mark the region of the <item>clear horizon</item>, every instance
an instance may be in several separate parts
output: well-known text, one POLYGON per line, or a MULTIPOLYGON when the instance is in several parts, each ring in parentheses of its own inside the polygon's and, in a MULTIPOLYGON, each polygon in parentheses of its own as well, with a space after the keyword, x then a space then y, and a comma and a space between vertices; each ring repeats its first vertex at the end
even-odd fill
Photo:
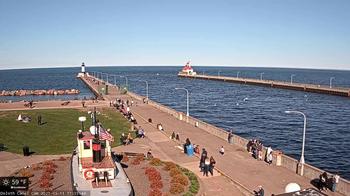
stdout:
POLYGON ((259 67, 350 70, 350 1, 344 0, 329 1, 325 0, 296 1, 292 0, 267 0, 263 2, 258 0, 244 1, 225 0, 217 2, 205 0, 166 2, 157 0, 150 2, 145 2, 141 0, 123 1, 70 1, 66 0, 56 1, 32 0, 33 1, 0 0, 0 70, 12 69, 66 67, 79 66, 82 61, 88 65, 115 66, 183 66, 187 60, 191 60, 193 65, 204 66, 259 67))
MULTIPOLYGON (((251 65, 241 66, 221 65, 192 65, 192 66, 195 72, 196 71, 196 67, 215 67, 220 68, 224 67, 239 68, 261 68, 282 69, 292 69, 319 70, 323 70, 346 71, 350 71, 350 68, 338 68, 340 69, 334 68, 325 68, 305 67, 301 67, 299 68, 293 67, 263 66, 255 66, 251 65)), ((103 68, 110 67, 182 67, 185 65, 86 65, 85 63, 86 67, 88 73, 89 71, 89 67, 93 67, 94 68, 99 67, 103 68)), ((71 66, 73 65, 68 65, 66 66, 57 66, 45 67, 41 66, 35 67, 26 67, 6 68, 0 68, 0 72, 2 70, 6 70, 27 69, 51 69, 58 68, 76 68, 80 69, 81 65, 71 66)))

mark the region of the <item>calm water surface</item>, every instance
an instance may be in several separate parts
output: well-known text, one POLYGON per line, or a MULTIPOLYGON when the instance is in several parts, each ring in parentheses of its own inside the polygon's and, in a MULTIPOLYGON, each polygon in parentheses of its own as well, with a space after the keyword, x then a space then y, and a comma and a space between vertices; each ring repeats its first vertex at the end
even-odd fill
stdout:
MULTIPOLYGON (((88 71, 99 71, 119 75, 127 76, 130 90, 142 95, 146 95, 145 83, 139 80, 147 80, 149 84, 149 94, 151 99, 180 111, 186 112, 186 91, 175 90, 176 87, 186 87, 190 92, 190 115, 225 129, 233 129, 236 134, 246 138, 260 138, 266 146, 270 145, 275 149, 280 149, 285 153, 297 159, 300 158, 303 123, 303 117, 300 115, 283 113, 287 110, 298 110, 304 112, 307 117, 307 126, 305 156, 305 162, 330 172, 340 172, 343 177, 350 179, 350 98, 287 90, 214 81, 186 79, 177 77, 177 73, 181 67, 87 67, 88 71)), ((19 89, 78 88, 82 93, 78 96, 48 96, 43 99, 63 99, 89 97, 94 96, 81 81, 75 78, 78 68, 61 68, 59 69, 48 69, 14 70, 0 71, 0 89, 19 89)), ((290 75, 295 73, 294 82, 310 83, 328 85, 330 77, 336 77, 333 81, 334 86, 350 87, 350 71, 287 69, 258 68, 194 67, 196 72, 215 75, 232 76, 236 77, 238 70, 240 77, 259 78, 263 71, 263 79, 290 81, 290 75)), ((112 83, 116 82, 119 85, 125 85, 125 78, 112 76, 108 78, 112 83)), ((9 98, 15 100, 14 96, 9 98)))

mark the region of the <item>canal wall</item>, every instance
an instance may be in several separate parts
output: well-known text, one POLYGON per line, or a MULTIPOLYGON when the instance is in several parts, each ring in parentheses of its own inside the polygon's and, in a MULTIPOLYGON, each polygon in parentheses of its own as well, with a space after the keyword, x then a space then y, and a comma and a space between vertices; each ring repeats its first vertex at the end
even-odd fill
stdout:
MULTIPOLYGON (((209 133, 226 141, 228 137, 228 132, 222 129, 200 120, 190 116, 188 117, 183 113, 175 110, 153 101, 149 100, 148 104, 156 108, 165 113, 169 114, 177 119, 188 123, 192 125, 202 129, 209 133)), ((279 162, 281 167, 283 167, 296 173, 298 173, 298 161, 286 155, 282 154, 277 157, 275 154, 273 157, 273 164, 277 164, 279 162), (276 159, 280 159, 278 162, 276 159)), ((308 164, 304 164, 304 177, 310 179, 310 181, 314 179, 318 179, 319 177, 324 171, 313 166, 308 164)), ((350 196, 350 181, 340 178, 339 183, 337 186, 337 192, 345 195, 350 196)), ((237 135, 233 135, 233 140, 234 144, 239 146, 244 149, 246 149, 247 144, 249 140, 248 140, 237 135)), ((128 91, 127 94, 135 99, 142 101, 145 97, 136 94, 128 91)), ((264 148, 263 157, 265 157, 266 150, 264 148)))
POLYGON ((246 78, 238 78, 222 76, 199 75, 178 74, 179 78, 180 77, 195 79, 211 80, 228 82, 252 85, 276 88, 294 90, 309 92, 316 93, 332 95, 347 97, 350 97, 350 88, 346 88, 334 87, 330 88, 329 86, 309 84, 297 83, 290 83, 281 81, 267 80, 262 80, 246 78))

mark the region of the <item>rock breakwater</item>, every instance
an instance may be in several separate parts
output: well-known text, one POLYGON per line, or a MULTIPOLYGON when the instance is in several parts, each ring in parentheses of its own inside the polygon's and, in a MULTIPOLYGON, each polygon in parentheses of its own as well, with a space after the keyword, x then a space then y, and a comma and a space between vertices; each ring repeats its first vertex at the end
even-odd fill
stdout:
POLYGON ((25 96, 32 95, 36 96, 45 95, 72 95, 79 94, 80 92, 79 90, 75 89, 58 90, 56 89, 50 89, 48 90, 15 90, 9 91, 3 90, 0 92, 0 96, 25 96))

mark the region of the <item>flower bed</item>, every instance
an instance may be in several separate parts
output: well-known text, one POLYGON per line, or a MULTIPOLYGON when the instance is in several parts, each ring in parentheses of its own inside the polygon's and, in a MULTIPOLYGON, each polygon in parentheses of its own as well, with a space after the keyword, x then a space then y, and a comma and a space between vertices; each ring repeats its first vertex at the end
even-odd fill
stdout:
POLYGON ((195 174, 188 170, 179 166, 172 162, 164 162, 159 159, 155 158, 149 159, 142 159, 139 156, 135 157, 123 158, 122 162, 125 164, 128 163, 128 166, 125 170, 133 185, 136 195, 144 195, 148 192, 148 196, 161 196, 180 195, 193 196, 197 194, 199 190, 199 183, 197 178, 195 174), (137 164, 133 164, 136 162, 137 164))
POLYGON ((71 183, 70 172, 70 161, 69 157, 60 157, 62 158, 42 162, 31 165, 28 167, 21 169, 13 174, 15 176, 22 176, 29 177, 29 181, 30 185, 27 194, 29 194, 34 191, 45 191, 49 192, 53 190, 58 191, 71 191, 71 187, 72 187, 71 183))

